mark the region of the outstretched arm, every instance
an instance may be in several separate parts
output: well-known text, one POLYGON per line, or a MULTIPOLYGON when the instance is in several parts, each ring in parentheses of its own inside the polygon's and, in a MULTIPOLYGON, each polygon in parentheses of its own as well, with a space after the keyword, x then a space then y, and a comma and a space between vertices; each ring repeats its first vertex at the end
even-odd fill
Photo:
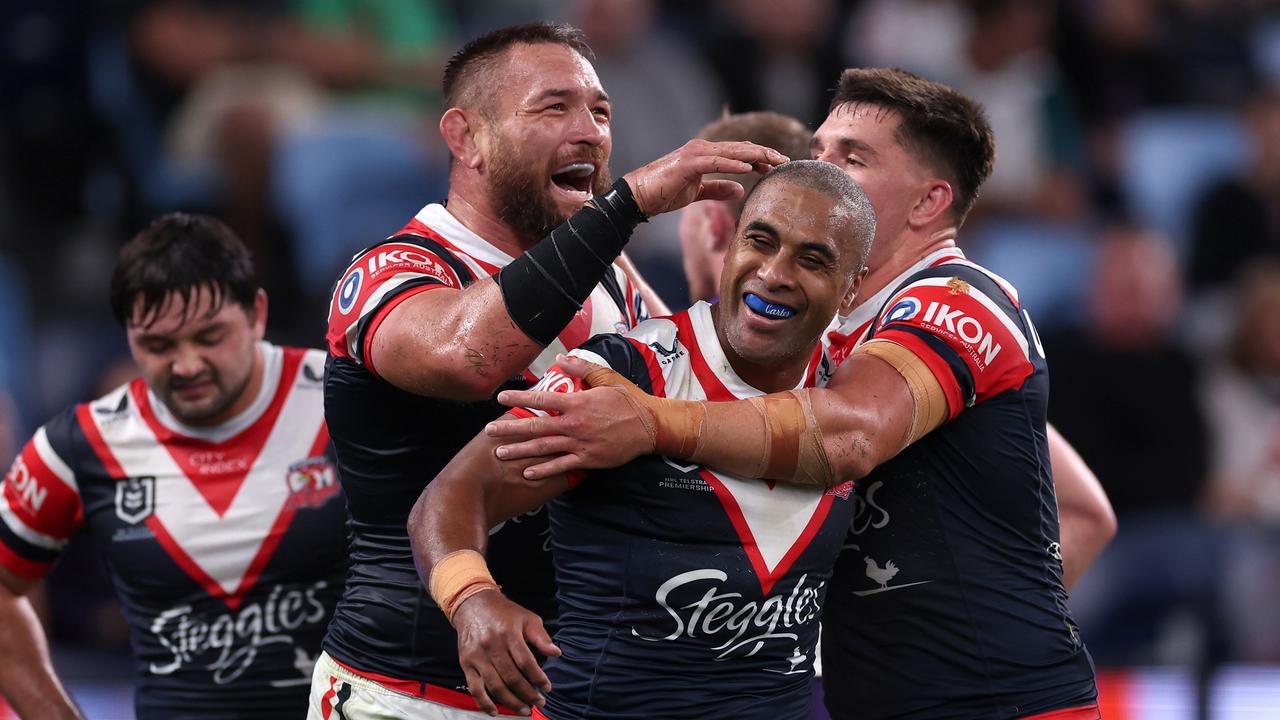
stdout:
POLYGON ((1117 523, 1113 509, 1099 481, 1076 451, 1053 426, 1049 425, 1047 430, 1050 455, 1059 510, 1060 542, 1063 565, 1064 585, 1070 590, 1117 532, 1117 523))
POLYGON ((920 359, 894 342, 877 342, 865 344, 843 364, 827 388, 778 393, 737 402, 699 402, 653 398, 610 371, 571 358, 560 362, 561 369, 585 375, 593 390, 567 395, 521 391, 504 392, 499 400, 552 411, 557 416, 491 423, 485 431, 493 438, 524 440, 497 451, 505 459, 562 454, 524 471, 529 479, 586 467, 612 467, 641 454, 656 453, 691 460, 740 475, 802 484, 830 486, 861 478, 946 419, 946 402, 936 380, 920 359))
POLYGON ((560 655, 538 616, 507 599, 487 571, 484 559, 489 529, 497 523, 533 509, 566 490, 568 483, 563 477, 543 483, 525 483, 520 474, 526 463, 503 463, 494 458, 494 441, 482 435, 473 439, 425 488, 409 516, 408 529, 420 577, 458 633, 459 658, 470 691, 481 709, 494 714, 498 702, 528 716, 530 706, 544 703, 541 693, 551 689, 528 645, 545 655, 560 655))
MULTIPOLYGON (((383 379, 408 392, 458 400, 475 400, 489 397, 505 380, 522 372, 568 323, 621 252, 636 224, 645 217, 675 210, 698 199, 726 199, 742 196, 742 186, 730 180, 703 179, 704 174, 760 172, 786 160, 780 153, 751 143, 694 141, 622 177, 610 192, 596 198, 542 241, 494 275, 460 289, 440 263, 421 263, 414 271, 439 281, 435 290, 413 294, 367 322, 368 330, 357 328, 351 337, 359 344, 362 331, 372 333, 366 360, 383 379)), ((346 314, 372 300, 371 282, 363 287, 353 268, 345 277, 330 313, 346 314), (356 296, 344 302, 341 293, 349 291, 356 296)))
POLYGON ((5 660, 0 666, 0 691, 23 719, 81 720, 82 716, 55 674, 49 654, 44 631, 26 595, 34 585, 35 581, 20 577, 0 567, 0 654, 5 660))

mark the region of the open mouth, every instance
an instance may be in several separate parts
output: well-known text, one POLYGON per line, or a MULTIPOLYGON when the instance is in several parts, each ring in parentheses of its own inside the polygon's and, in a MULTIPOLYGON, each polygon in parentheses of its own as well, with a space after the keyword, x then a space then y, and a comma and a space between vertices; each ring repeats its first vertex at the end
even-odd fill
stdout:
POLYGON ((743 301, 747 308, 755 314, 767 318, 775 320, 785 320, 794 317, 798 311, 785 304, 770 302, 752 292, 743 294, 743 301))
POLYGON ((596 169, 594 164, 587 162, 578 162, 562 166, 555 171, 551 177, 553 184, 567 192, 584 194, 583 201, 592 196, 591 186, 596 169))

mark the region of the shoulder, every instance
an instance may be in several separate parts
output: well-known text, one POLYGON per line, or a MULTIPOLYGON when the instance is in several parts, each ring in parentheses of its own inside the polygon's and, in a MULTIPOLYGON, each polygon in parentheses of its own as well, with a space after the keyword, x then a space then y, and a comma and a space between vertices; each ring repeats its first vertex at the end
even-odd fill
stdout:
POLYGON ((426 234, 430 230, 424 227, 421 234, 400 234, 358 253, 336 283, 329 303, 327 342, 329 352, 336 357, 348 357, 362 364, 371 328, 396 305, 417 293, 435 289, 460 289, 474 280, 476 274, 460 253, 441 240, 426 234))

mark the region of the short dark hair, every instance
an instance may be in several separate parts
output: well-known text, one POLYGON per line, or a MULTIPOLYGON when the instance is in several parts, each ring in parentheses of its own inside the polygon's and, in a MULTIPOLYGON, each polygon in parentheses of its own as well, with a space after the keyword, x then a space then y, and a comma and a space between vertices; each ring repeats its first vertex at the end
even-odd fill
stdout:
POLYGON ((208 289, 213 295, 213 312, 217 312, 228 301, 236 303, 252 314, 259 287, 255 280, 251 255, 231 229, 215 218, 199 214, 171 213, 156 219, 121 248, 111 282, 110 302, 116 320, 127 329, 135 319, 140 327, 149 326, 163 310, 169 298, 181 299, 184 304, 184 320, 194 310, 192 301, 201 289, 208 289))
POLYGON ((851 236, 847 238, 858 261, 853 267, 853 273, 859 272, 865 264, 875 235, 876 219, 873 207, 862 186, 835 164, 806 159, 787 162, 777 166, 763 177, 744 199, 744 207, 754 194, 769 186, 785 181, 823 194, 837 201, 836 210, 846 216, 851 236))
MULTIPOLYGON (((759 111, 724 115, 703 127, 698 134, 699 138, 714 142, 731 141, 746 141, 771 148, 794 160, 808 158, 813 133, 799 120, 787 115, 770 111, 759 111)), ((754 173, 732 175, 711 175, 712 178, 727 178, 739 182, 749 194, 761 176, 754 173)), ((731 201, 729 205, 735 217, 740 215, 746 197, 741 200, 731 201)))
POLYGON ((518 44, 559 44, 577 52, 590 62, 594 62, 594 54, 588 44, 585 35, 580 29, 563 23, 533 22, 494 30, 469 41, 451 56, 444 68, 442 88, 445 107, 458 107, 484 105, 477 91, 482 87, 491 91, 498 89, 480 81, 482 76, 486 74, 511 46, 518 44))
POLYGON ((871 68, 854 68, 843 71, 830 108, 832 112, 847 104, 864 104, 875 105, 898 113, 902 118, 896 138, 903 147, 944 176, 953 186, 953 207, 957 221, 962 223, 977 199, 980 186, 991 174, 995 159, 995 143, 990 123, 981 105, 950 87, 899 69, 871 68))

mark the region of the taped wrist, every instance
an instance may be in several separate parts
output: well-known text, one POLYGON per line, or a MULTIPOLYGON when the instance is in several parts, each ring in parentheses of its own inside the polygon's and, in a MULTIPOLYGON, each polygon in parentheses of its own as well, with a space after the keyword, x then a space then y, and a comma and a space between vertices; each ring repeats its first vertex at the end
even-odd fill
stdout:
POLYGON ((637 224, 647 219, 640 210, 627 183, 620 178, 607 193, 593 199, 540 242, 503 268, 495 278, 502 292, 507 312, 519 328, 530 338, 545 346, 551 343, 570 321, 622 251, 637 224))
POLYGON ((684 401, 651 396, 611 369, 598 367, 586 372, 585 379, 590 387, 617 387, 632 405, 649 438, 652 453, 693 461, 745 477, 781 480, 787 483, 830 488, 835 480, 817 420, 812 408, 810 390, 777 393, 737 402, 684 401))
POLYGON ((454 613, 460 604, 467 599, 485 590, 501 590, 490 574, 484 556, 474 550, 464 549, 448 554, 434 565, 428 581, 430 595, 452 625, 454 613))

